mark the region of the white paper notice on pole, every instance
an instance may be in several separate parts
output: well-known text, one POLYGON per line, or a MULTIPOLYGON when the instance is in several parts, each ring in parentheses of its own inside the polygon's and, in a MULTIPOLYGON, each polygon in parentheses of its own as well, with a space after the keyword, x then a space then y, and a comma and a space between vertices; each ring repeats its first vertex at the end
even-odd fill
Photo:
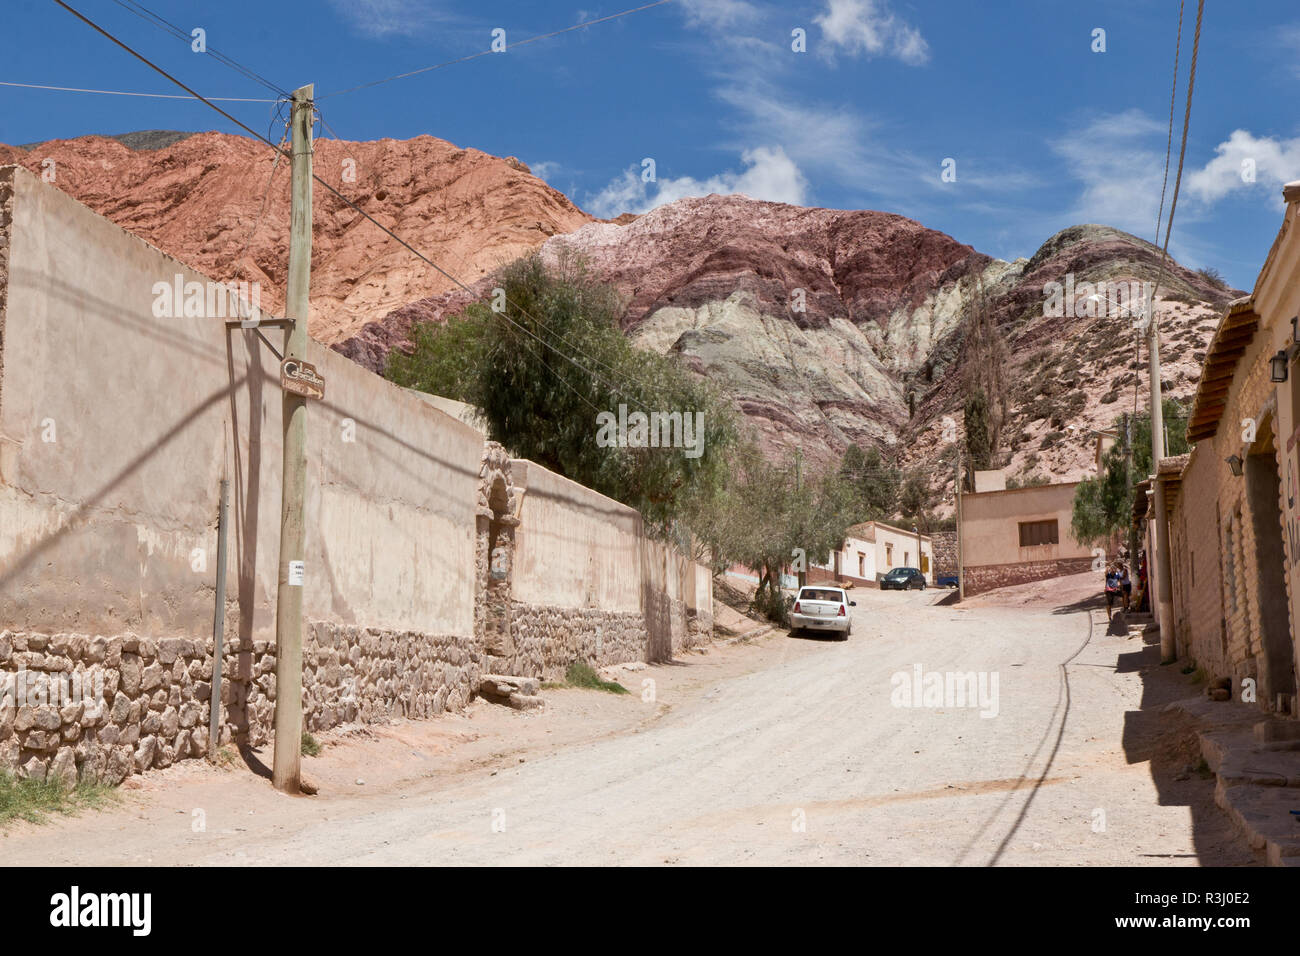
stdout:
POLYGON ((288 568, 288 584, 292 586, 302 586, 304 582, 305 572, 305 565, 304 561, 298 560, 290 560, 288 568))

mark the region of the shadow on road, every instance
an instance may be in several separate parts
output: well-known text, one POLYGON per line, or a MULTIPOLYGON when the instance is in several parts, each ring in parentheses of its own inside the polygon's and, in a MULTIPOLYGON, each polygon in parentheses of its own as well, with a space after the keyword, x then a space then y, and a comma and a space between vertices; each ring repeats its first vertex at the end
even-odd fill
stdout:
POLYGON ((1196 734, 1196 722, 1184 712, 1165 710, 1169 703, 1198 695, 1202 688, 1182 672, 1182 662, 1161 665, 1158 633, 1131 640, 1134 650, 1119 654, 1117 672, 1138 672, 1144 686, 1139 708, 1126 712, 1122 743, 1128 763, 1147 762, 1161 806, 1185 806, 1189 810, 1196 856, 1203 866, 1257 866, 1260 862, 1214 800, 1214 776, 1205 768, 1196 734))

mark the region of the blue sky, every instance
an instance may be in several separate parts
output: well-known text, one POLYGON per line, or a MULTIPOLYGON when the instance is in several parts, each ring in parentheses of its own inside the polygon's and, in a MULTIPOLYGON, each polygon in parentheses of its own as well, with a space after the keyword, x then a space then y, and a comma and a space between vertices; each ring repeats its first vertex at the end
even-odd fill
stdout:
MULTIPOLYGON (((433 135, 496 155, 516 155, 590 212, 606 216, 712 190, 835 208, 872 208, 905 214, 994 256, 1028 256, 1054 231, 1077 222, 1104 222, 1153 239, 1163 173, 1178 0, 1003 0, 996 2, 841 0, 783 3, 754 0, 681 0, 511 50, 508 44, 639 5, 637 1, 320 0, 313 2, 139 0, 183 29, 203 28, 208 44, 288 89, 314 81, 326 121, 346 140, 433 135), (330 98, 329 92, 488 49, 494 28, 506 30, 507 51, 330 98), (955 160, 955 182, 941 181, 944 159, 955 160), (793 51, 795 29, 804 30, 806 52, 793 51), (655 182, 642 179, 646 158, 654 159, 655 182), (1098 28, 1105 30, 1105 52, 1093 52, 1098 28)), ((1300 12, 1292 0, 1209 0, 1205 15, 1186 164, 1171 249, 1186 265, 1217 267, 1235 287, 1250 289, 1281 221, 1280 184, 1300 177, 1300 12)), ((143 92, 174 92, 163 80, 48 0, 7 0, 0 38, 0 81, 143 92)), ((236 130, 200 103, 0 87, 0 141, 12 144, 137 129, 236 130)), ((208 96, 261 97, 267 91, 110 0, 69 0, 72 4, 208 96)), ((1196 3, 1186 5, 1173 160, 1176 164, 1196 3)), ((271 103, 230 103, 225 107, 256 130, 268 129, 271 103)))

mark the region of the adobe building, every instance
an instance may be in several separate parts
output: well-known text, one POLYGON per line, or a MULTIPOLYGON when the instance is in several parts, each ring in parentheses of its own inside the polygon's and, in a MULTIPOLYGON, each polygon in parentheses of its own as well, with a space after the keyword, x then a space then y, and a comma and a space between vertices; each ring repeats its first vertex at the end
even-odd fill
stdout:
POLYGON ((1188 440, 1195 444, 1185 462, 1163 458, 1156 479, 1165 485, 1170 541, 1173 621, 1176 652, 1206 670, 1212 679, 1231 678, 1233 696, 1280 715, 1295 717, 1297 623, 1300 581, 1296 550, 1300 547, 1300 503, 1296 480, 1300 465, 1300 402, 1297 317, 1300 312, 1300 238, 1297 234, 1300 181, 1284 186, 1285 219, 1251 294, 1229 304, 1207 353, 1188 426, 1188 440))
POLYGON ((1074 539, 1070 531, 1073 501, 1078 482, 1009 489, 982 491, 963 495, 961 501, 960 543, 964 569, 964 595, 971 595, 997 588, 1090 570, 1093 558, 1091 548, 1074 539))
POLYGON ((848 582, 858 586, 875 587, 886 573, 896 567, 915 567, 922 571, 930 585, 935 584, 933 545, 930 535, 902 529, 877 521, 869 521, 850 527, 840 549, 832 552, 828 563, 809 567, 808 583, 848 582))

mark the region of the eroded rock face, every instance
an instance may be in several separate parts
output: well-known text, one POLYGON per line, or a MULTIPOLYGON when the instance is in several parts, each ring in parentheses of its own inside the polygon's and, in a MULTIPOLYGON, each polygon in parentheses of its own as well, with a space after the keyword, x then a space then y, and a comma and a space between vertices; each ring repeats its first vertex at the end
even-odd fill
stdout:
MULTIPOLYGON (((162 148, 132 149, 117 139, 94 136, 48 142, 25 150, 0 145, 0 165, 15 163, 25 166, 117 224, 214 279, 261 282, 262 307, 281 315, 287 268, 289 216, 289 169, 283 157, 271 178, 275 153, 247 137, 203 132, 170 142, 173 135, 126 142, 162 148), (264 192, 267 206, 259 222, 264 192)), ((501 264, 536 248, 550 236, 577 228, 593 219, 522 165, 424 135, 410 140, 383 140, 361 143, 319 138, 315 144, 315 173, 467 285, 478 280, 501 264)), ((327 345, 349 337, 364 325, 406 304, 455 288, 452 282, 408 252, 319 184, 315 186, 310 332, 327 345)))
MULTIPOLYGON (((1008 409, 1001 450, 1010 474, 1023 480, 1073 480, 1092 469, 1091 429, 1107 427, 1131 401, 1133 332, 1128 317, 1046 315, 1047 283, 1072 281, 1083 296, 1089 283, 1155 281, 1161 254, 1153 245, 1107 226, 1073 226, 1052 236, 1029 260, 996 260, 914 221, 887 213, 809 209, 733 196, 712 196, 669 203, 643 216, 594 223, 548 240, 542 248, 548 259, 575 252, 586 258, 596 278, 613 283, 627 297, 626 332, 639 346, 680 356, 688 367, 720 383, 753 426, 768 456, 789 461, 797 448, 813 466, 835 464, 849 442, 878 446, 907 466, 919 465, 932 476, 936 501, 950 483, 952 444, 942 436, 945 417, 960 427, 963 396, 958 373, 965 330, 982 300, 1006 341, 1008 409)), ((1160 310, 1166 315, 1166 384, 1170 397, 1188 397, 1195 387, 1197 365, 1223 302, 1234 293, 1170 262, 1162 278, 1160 310)), ((388 351, 403 345, 412 322, 440 320, 489 290, 485 280, 470 295, 458 290, 409 304, 335 347, 378 372, 388 351)))
POLYGON ((635 343, 657 351, 676 353, 699 372, 721 382, 753 425, 769 455, 789 459, 797 447, 812 464, 832 465, 850 442, 887 447, 899 442, 910 417, 904 378, 928 358, 935 344, 957 328, 979 281, 994 285, 1018 267, 993 259, 915 221, 887 213, 803 208, 733 196, 711 196, 666 204, 626 225, 595 223, 548 241, 543 250, 549 258, 575 251, 587 258, 596 274, 617 286, 630 300, 624 326, 635 343))

